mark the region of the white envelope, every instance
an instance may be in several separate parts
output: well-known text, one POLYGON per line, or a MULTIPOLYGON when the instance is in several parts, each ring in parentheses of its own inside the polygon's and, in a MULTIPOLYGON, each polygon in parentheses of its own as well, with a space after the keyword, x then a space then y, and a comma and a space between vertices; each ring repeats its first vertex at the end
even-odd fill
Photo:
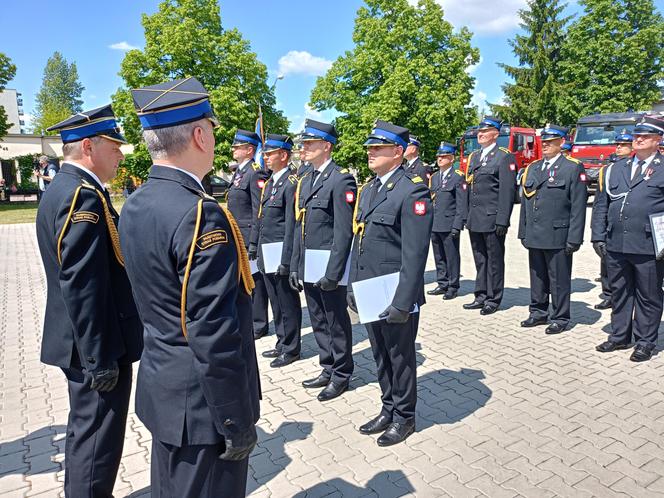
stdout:
POLYGON ((249 262, 252 275, 258 272, 259 272, 259 270, 257 260, 250 260, 249 262))
MULTIPOLYGON (((331 250, 324 250, 306 249, 305 254, 304 283, 317 283, 325 274, 331 253, 331 250)), ((346 286, 348 283, 350 268, 350 254, 346 263, 345 270, 339 285, 346 286)))
MULTIPOLYGON (((395 294, 399 281, 399 272, 393 273, 351 283, 360 321, 360 323, 364 324, 381 320, 378 315, 386 310, 391 304, 395 294)), ((419 312, 419 306, 415 304, 411 313, 419 312)))
POLYGON ((283 247, 283 242, 274 242, 274 243, 261 244, 262 257, 263 255, 264 270, 266 274, 276 273, 278 267, 281 263, 281 259, 283 247))

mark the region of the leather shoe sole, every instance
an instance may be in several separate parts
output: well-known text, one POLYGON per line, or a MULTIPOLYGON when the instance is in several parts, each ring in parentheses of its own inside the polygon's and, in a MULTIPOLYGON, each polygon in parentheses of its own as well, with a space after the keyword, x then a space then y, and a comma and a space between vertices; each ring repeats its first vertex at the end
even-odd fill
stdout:
POLYGON ((391 446, 405 441, 415 430, 415 423, 407 424, 392 423, 382 435, 377 439, 377 444, 382 447, 391 446))
POLYGON ((561 325, 557 323, 553 323, 547 327, 545 331, 545 334, 550 335, 558 334, 563 332, 565 330, 565 326, 561 325))
POLYGON ((309 379, 302 382, 302 386, 306 388, 317 388, 324 387, 328 385, 330 381, 330 379, 321 375, 313 379, 309 379))
POLYGON ((359 432, 365 435, 369 435, 378 433, 383 432, 388 428, 391 423, 391 419, 386 416, 381 414, 368 422, 359 427, 359 432))
POLYGON ((281 354, 270 363, 270 367, 275 368, 283 367, 292 363, 300 359, 300 355, 293 355, 281 354))
POLYGON ((542 325, 546 325, 548 323, 548 319, 544 318, 528 318, 520 323, 520 326, 524 328, 528 328, 542 325))
POLYGON ((595 348, 597 352, 610 352, 627 349, 630 347, 628 344, 622 344, 614 343, 610 341, 606 341, 595 348))
POLYGON ((484 304, 480 302, 476 301, 472 301, 474 302, 468 303, 463 305, 463 308, 469 310, 479 309, 483 309, 484 308, 484 304))
POLYGON ((480 310, 480 314, 483 315, 489 315, 495 313, 498 309, 497 307, 493 306, 486 305, 480 310))
POLYGON ((451 300, 456 298, 457 296, 457 292, 453 291, 454 292, 447 291, 443 297, 443 300, 451 300))
POLYGON ((329 382, 327 386, 318 394, 317 399, 322 402, 331 400, 336 398, 345 392, 348 388, 349 384, 347 382, 340 384, 333 382, 329 382))

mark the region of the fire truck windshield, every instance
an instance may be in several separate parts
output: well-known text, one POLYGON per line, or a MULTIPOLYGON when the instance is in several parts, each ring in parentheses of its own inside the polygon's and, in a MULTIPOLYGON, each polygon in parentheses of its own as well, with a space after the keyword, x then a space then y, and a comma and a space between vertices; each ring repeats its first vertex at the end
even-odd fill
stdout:
POLYGON ((580 125, 577 129, 574 141, 574 145, 609 145, 614 143, 615 136, 625 130, 628 132, 632 132, 635 124, 631 124, 618 124, 606 125, 602 124, 592 125, 580 125))
MULTIPOLYGON (((476 150, 480 149, 476 136, 466 136, 463 140, 463 154, 467 157, 471 153, 476 150)), ((497 142, 497 146, 507 148, 509 147, 510 135, 499 135, 497 142)))

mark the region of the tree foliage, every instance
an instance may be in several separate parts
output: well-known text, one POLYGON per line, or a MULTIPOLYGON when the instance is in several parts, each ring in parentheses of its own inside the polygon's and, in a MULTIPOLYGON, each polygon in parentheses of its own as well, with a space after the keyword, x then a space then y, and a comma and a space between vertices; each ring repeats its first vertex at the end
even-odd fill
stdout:
POLYGON ((76 63, 69 63, 57 50, 48 60, 44 70, 41 88, 36 97, 36 106, 33 127, 35 133, 53 134, 56 132, 46 132, 47 128, 65 119, 71 115, 82 110, 82 103, 81 96, 84 88, 79 79, 76 63))
MULTIPOLYGON (((7 83, 14 78, 16 71, 16 66, 12 63, 10 58, 5 54, 0 52, 0 92, 4 89, 7 83)), ((8 117, 4 109, 4 107, 0 106, 0 140, 6 135, 9 129, 14 124, 12 123, 8 122, 8 117)))
POLYGON ((528 0, 527 8, 519 10, 520 24, 523 34, 517 34, 514 39, 509 41, 518 62, 516 66, 501 63, 499 65, 514 82, 502 85, 506 103, 502 105, 491 105, 492 112, 515 125, 537 127, 549 122, 559 122, 561 115, 560 108, 562 96, 574 89, 564 86, 560 80, 561 51, 565 37, 565 28, 573 16, 562 16, 566 5, 557 0, 528 0))
POLYGON ((333 109, 341 114, 334 120, 341 139, 334 157, 340 164, 357 168, 362 176, 368 175, 366 153, 362 145, 376 119, 383 119, 407 128, 421 139, 423 155, 431 159, 441 140, 453 141, 475 119, 475 109, 469 106, 474 79, 467 71, 469 66, 478 62, 480 52, 470 44, 471 34, 465 27, 454 33, 452 25, 445 20, 441 7, 433 0, 420 0, 417 6, 410 5, 407 0, 366 0, 366 5, 358 10, 353 33, 354 48, 338 58, 324 77, 319 77, 311 95, 311 105, 318 110, 333 109))
MULTIPOLYGON (((266 66, 258 60, 256 55, 237 29, 223 30, 218 0, 163 0, 155 14, 142 16, 145 39, 145 49, 128 51, 121 65, 120 76, 124 79, 125 88, 119 89, 113 97, 114 110, 121 120, 127 139, 136 146, 141 142, 141 128, 134 109, 129 89, 160 83, 167 80, 194 76, 208 89, 215 113, 222 125, 216 130, 217 148, 215 166, 219 167, 231 160, 230 144, 237 128, 254 129, 260 102, 263 112, 265 129, 275 133, 288 131, 288 121, 275 107, 276 102, 273 89, 268 86, 268 74, 266 66)), ((146 165, 137 160, 133 174, 144 178, 146 165)))
POLYGON ((648 110, 661 95, 657 83, 664 78, 664 45, 661 40, 664 29, 664 21, 661 14, 657 12, 652 0, 578 0, 585 13, 569 26, 562 52, 561 79, 573 89, 562 96, 561 105, 561 118, 564 123, 574 123, 578 117, 598 112, 621 112, 629 110, 648 110))

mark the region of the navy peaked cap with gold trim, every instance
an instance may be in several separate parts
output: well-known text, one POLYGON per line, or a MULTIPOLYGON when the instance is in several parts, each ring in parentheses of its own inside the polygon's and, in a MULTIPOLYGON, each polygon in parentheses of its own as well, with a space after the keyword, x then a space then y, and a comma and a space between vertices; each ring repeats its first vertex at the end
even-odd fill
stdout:
POLYGON ((558 139, 562 138, 565 139, 567 138, 568 129, 563 127, 551 124, 546 124, 541 133, 541 140, 544 141, 558 139))
POLYGON ((258 134, 252 131, 238 129, 235 134, 234 139, 231 146, 239 146, 249 144, 257 147, 261 142, 261 140, 258 134))
POLYGON ((483 130, 491 128, 496 128, 494 129, 500 130, 502 125, 502 121, 498 118, 493 116, 484 116, 480 122, 478 126, 478 130, 483 130))
POLYGON ((336 145, 338 138, 338 133, 333 125, 316 121, 311 119, 305 119, 304 129, 300 136, 301 141, 320 140, 324 140, 336 145))
POLYGON ((635 135, 644 135, 651 134, 664 135, 664 121, 661 117, 657 116, 649 115, 644 115, 641 120, 635 127, 632 134, 635 135))
POLYGON ((409 143, 410 135, 408 129, 393 124, 382 120, 376 120, 374 126, 370 135, 363 145, 368 146, 393 145, 400 146, 406 149, 409 143))
POLYGON ((268 134, 262 151, 267 152, 280 149, 284 149, 288 151, 291 151, 293 147, 293 142, 291 138, 286 135, 274 134, 268 134))
POLYGON ((457 149, 455 144, 443 141, 444 142, 441 142, 437 151, 437 156, 446 155, 453 155, 456 153, 456 149, 457 149))
POLYGON ((61 122, 49 127, 46 131, 58 131, 64 144, 79 141, 83 139, 98 136, 102 136, 111 140, 122 143, 128 143, 122 135, 116 121, 111 104, 94 109, 78 113, 61 122))
POLYGON ((206 89, 195 77, 170 81, 146 87, 131 90, 135 108, 138 114, 143 129, 155 129, 179 125, 205 118, 218 125, 209 100, 209 95, 206 89))

